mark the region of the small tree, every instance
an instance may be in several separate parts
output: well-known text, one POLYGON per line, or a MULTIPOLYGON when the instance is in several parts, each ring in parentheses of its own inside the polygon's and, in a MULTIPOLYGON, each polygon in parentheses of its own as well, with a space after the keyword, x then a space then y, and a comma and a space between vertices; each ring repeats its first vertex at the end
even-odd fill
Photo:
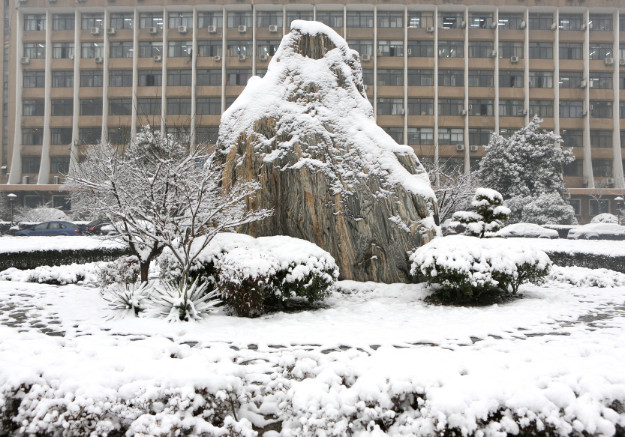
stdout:
POLYGON ((238 183, 226 193, 221 187, 223 168, 215 164, 212 158, 201 149, 193 149, 181 144, 176 139, 145 127, 122 153, 107 145, 100 144, 89 147, 83 160, 68 178, 69 183, 75 187, 79 205, 88 205, 93 215, 106 218, 139 261, 141 281, 147 282, 150 263, 167 247, 181 266, 180 289, 187 284, 189 270, 200 253, 217 233, 233 229, 240 225, 265 218, 272 211, 262 210, 246 210, 246 199, 259 189, 259 185, 252 182, 238 183))
POLYGON ((455 213, 453 217, 457 221, 466 225, 466 234, 483 238, 486 232, 495 232, 501 229, 502 225, 501 221, 505 220, 510 216, 510 211, 507 207, 503 206, 503 198, 500 193, 494 190, 486 188, 478 188, 471 203, 475 211, 460 211, 455 213))
POLYGON ((425 167, 430 179, 438 204, 438 211, 440 223, 452 218, 454 212, 467 209, 470 205, 475 191, 478 187, 477 183, 479 178, 478 173, 474 172, 467 174, 464 173, 462 168, 456 167, 451 167, 447 165, 433 164, 425 167))

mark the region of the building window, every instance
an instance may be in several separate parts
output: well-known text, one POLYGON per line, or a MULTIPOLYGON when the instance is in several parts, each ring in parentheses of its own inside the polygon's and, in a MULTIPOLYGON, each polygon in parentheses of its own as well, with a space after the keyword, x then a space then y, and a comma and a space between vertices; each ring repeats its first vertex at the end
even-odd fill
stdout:
POLYGON ((553 23, 553 14, 549 13, 529 13, 529 30, 550 30, 553 23))
POLYGON ((529 88, 553 88, 553 72, 549 71, 529 71, 529 88))
POLYGON ((589 59, 594 60, 602 60, 609 57, 613 57, 613 51, 612 44, 608 43, 590 43, 589 52, 589 59))
POLYGON ((44 116, 44 99, 25 99, 23 102, 22 107, 23 113, 22 111, 23 116, 44 116))
POLYGON ((559 84, 560 88, 580 88, 582 83, 582 72, 560 71, 560 79, 559 84))
POLYGON ((469 41, 469 58, 487 58, 492 56, 493 46, 492 42, 482 41, 469 41))
POLYGON ((84 127, 79 129, 79 142, 84 145, 91 145, 100 143, 101 137, 101 127, 84 127))
POLYGON ((110 18, 110 27, 118 30, 125 29, 134 29, 134 15, 131 13, 111 13, 110 18))
POLYGON ((53 30, 57 30, 61 31, 64 30, 74 30, 75 26, 75 14, 54 14, 53 17, 53 30))
POLYGON ((74 72, 70 70, 66 70, 62 71, 52 71, 52 87, 55 88, 73 87, 74 72))
POLYGON ((579 159, 575 159, 572 163, 565 165, 563 169, 564 176, 571 177, 583 177, 583 160, 579 159))
POLYGON ((280 27, 284 26, 283 25, 283 16, 281 11, 257 11, 256 15, 257 23, 258 28, 267 28, 272 25, 280 27))
POLYGON ((464 70, 444 70, 438 69, 438 86, 464 86, 464 70))
POLYGON ((169 70, 167 73, 167 86, 191 86, 192 82, 192 70, 169 70))
POLYGON ((464 108, 464 99, 438 99, 438 115, 453 115, 451 116, 461 115, 464 108))
POLYGON ((433 12, 428 12, 408 11, 408 28, 421 28, 425 29, 434 27, 434 16, 433 12))
MULTIPOLYGON (((67 145, 71 144, 72 140, 72 127, 64 127, 58 128, 51 128, 51 145, 67 145)), ((58 171, 52 173, 59 173, 58 171)))
POLYGON ((591 147, 596 148, 612 148, 612 131, 608 130, 591 129, 590 134, 590 141, 591 147))
POLYGON ((476 116, 493 116, 493 101, 490 99, 469 99, 469 115, 476 116))
POLYGON ((377 11, 377 27, 382 28, 403 28, 404 12, 386 11, 377 11))
MULTIPOLYGON (((404 71, 399 69, 379 69, 377 76, 377 82, 379 86, 403 86, 404 82, 404 71)), ((431 74, 432 70, 428 70, 431 74)))
POLYGON ((344 16, 342 11, 321 11, 317 10, 316 21, 320 22, 334 28, 341 29, 343 28, 344 16))
POLYGON ((89 30, 93 28, 97 28, 102 29, 104 28, 104 19, 103 14, 95 13, 83 13, 81 16, 81 30, 89 30))
POLYGON ((197 115, 221 115, 221 98, 199 98, 196 102, 196 111, 197 115))
POLYGON ((399 144, 403 144, 404 143, 403 138, 403 128, 401 127, 383 127, 383 129, 393 140, 399 144))
POLYGON ((559 19, 559 29, 566 31, 578 31, 582 29, 583 19, 583 14, 560 14, 559 19))
POLYGON ((408 98, 408 114, 410 115, 425 116, 434 114, 434 106, 433 99, 429 98, 408 98))
MULTIPOLYGON (((603 213, 609 213, 609 200, 605 199, 589 199, 589 203, 590 215, 593 216, 603 213)), ((593 171, 595 167, 595 162, 593 160, 593 171)))
POLYGON ((139 43, 139 57, 144 58, 149 57, 162 56, 163 52, 163 45, 162 41, 143 41, 139 43))
POLYGON ((115 115, 119 116, 128 115, 132 115, 132 98, 115 98, 109 100, 109 115, 115 115))
POLYGON ((507 58, 514 57, 523 58, 523 42, 507 41, 500 41, 499 46, 499 58, 507 58))
POLYGON ((227 46, 228 56, 238 57, 239 56, 252 56, 252 41, 230 41, 227 46))
POLYGON ((103 87, 103 74, 102 70, 80 70, 80 87, 103 87))
POLYGON ((612 164, 612 160, 608 159, 592 159, 592 165, 593 173, 594 177, 613 177, 612 171, 613 167, 612 164))
POLYGON ((22 145, 42 145, 43 135, 43 128, 22 128, 22 145))
POLYGON ((32 59, 45 59, 45 43, 23 43, 23 56, 32 59))
POLYGON ((583 101, 567 100, 560 100, 560 114, 559 114, 561 118, 583 118, 583 101))
POLYGON ((230 69, 227 71, 226 80, 227 80, 226 85, 246 85, 248 80, 252 75, 252 69, 230 69))
POLYGON ((109 73, 109 87, 132 87, 133 77, 132 70, 111 70, 109 73))
POLYGON ((373 41, 369 40, 348 40, 348 44, 350 48, 357 51, 361 56, 366 55, 373 56, 373 41))
POLYGON ((198 126, 196 129, 196 142, 199 144, 215 144, 217 140, 219 128, 216 126, 198 126))
POLYGON ((222 42, 215 40, 203 40, 197 42, 198 56, 203 57, 207 57, 222 56, 222 42))
POLYGON ((228 12, 227 16, 227 20, 228 28, 237 28, 240 26, 252 27, 252 12, 228 12))
POLYGON ((53 48, 52 55, 53 59, 73 59, 74 55, 74 42, 53 42, 53 48))
POLYGON ((602 89, 612 89, 612 73, 604 72, 592 72, 591 70, 589 80, 589 85, 591 88, 602 89))
POLYGON ((499 88, 524 88, 524 83, 523 78, 524 74, 522 70, 500 70, 499 75, 499 88))
POLYGON ((355 11, 347 11, 347 27, 354 28, 373 28, 373 12, 355 11))
MULTIPOLYGON (((433 70, 426 69, 424 70, 419 69, 415 70, 411 68, 408 72, 408 86, 433 86, 434 82, 433 77, 433 70)), ((379 70, 378 72, 378 79, 379 77, 379 70)), ((395 70, 388 70, 391 71, 397 71, 395 70)))
POLYGON ((493 22, 493 17, 492 13, 482 12, 471 12, 469 15, 469 27, 472 29, 488 29, 492 28, 493 22))
POLYGON ((378 55, 381 56, 391 56, 389 57, 403 56, 403 52, 404 52, 403 48, 404 46, 403 41, 387 40, 378 40, 378 55))
MULTIPOLYGON (((69 170, 70 156, 50 156, 50 169, 51 173, 62 174, 67 174, 69 170)), ((57 197, 62 197, 60 196, 54 196, 57 197)), ((71 138, 70 141, 71 143, 71 138)))
POLYGON ((223 28, 223 16, 221 12, 198 12, 197 14, 198 24, 198 28, 202 29, 207 28, 210 26, 215 26, 215 28, 223 28))
POLYGON ((23 72, 23 88, 43 88, 45 85, 45 71, 40 71, 29 70, 23 72))
POLYGON ((470 70, 468 77, 468 87, 494 87, 493 76, 493 70, 470 70))
POLYGON ((523 114, 524 108, 524 102, 521 100, 516 100, 501 99, 499 102, 499 115, 503 117, 515 117, 525 115, 523 114))
POLYGON ((363 78, 363 83, 366 85, 372 86, 374 82, 374 74, 372 69, 364 69, 362 70, 363 78))
POLYGON ((175 57, 192 57, 192 49, 193 45, 192 41, 168 41, 168 57, 172 58, 175 57))
MULTIPOLYGON (((620 101, 619 104, 619 116, 621 119, 625 118, 625 103, 624 101, 620 101)), ((624 146, 625 148, 625 145, 624 146)))
POLYGON ((581 43, 559 43, 559 59, 579 60, 582 59, 583 47, 581 43))
POLYGON ((461 41, 450 41, 445 40, 439 41, 438 50, 438 56, 441 58, 460 58, 464 57, 464 43, 461 41))
POLYGON ((489 144, 490 138, 492 134, 492 129, 481 129, 473 128, 469 130, 469 145, 485 145, 489 144))
POLYGON ((530 100, 529 107, 529 111, 530 115, 537 115, 540 117, 553 117, 554 113, 554 108, 553 100, 530 100))
POLYGON ((161 115, 161 98, 139 98, 137 105, 137 112, 139 116, 146 115, 161 115))
POLYGON ((266 56, 274 56, 281 42, 276 40, 272 41, 266 40, 268 41, 257 41, 257 53, 259 57, 266 56))
POLYGON ((130 142, 131 130, 129 126, 121 126, 117 127, 108 127, 108 139, 109 143, 117 145, 123 144, 127 144, 130 142))
POLYGON ((73 99, 51 99, 51 116, 73 116, 73 99))
POLYGON ((189 29, 193 28, 193 12, 168 12, 168 28, 172 29, 176 29, 181 26, 185 26, 189 29))
MULTIPOLYGON (((625 90, 625 71, 619 73, 619 86, 620 90, 625 90)), ((622 57, 621 59, 623 59, 622 57)))
POLYGON ((162 86, 162 70, 138 70, 138 86, 162 86))
POLYGON ((529 57, 532 59, 553 59, 553 44, 550 42, 529 42, 529 57))
POLYGON ((301 20, 312 21, 313 19, 313 12, 311 11, 306 11, 299 10, 295 11, 287 11, 287 27, 290 27, 292 21, 297 20, 301 20))
POLYGON ((613 26, 612 15, 608 14, 590 14, 589 18, 591 24, 590 31, 613 31, 613 26))
POLYGON ((583 130, 570 129, 566 129, 561 131, 562 143, 564 147, 583 147, 583 130))
POLYGON ((517 13, 500 13, 498 16, 498 26, 500 30, 520 30, 523 26, 522 27, 523 19, 523 14, 517 13))
POLYGON ((46 31, 46 14, 24 14, 24 24, 23 31, 46 31))
POLYGON ((186 115, 191 114, 191 98, 171 98, 167 97, 167 115, 186 115))
POLYGON ((590 101, 590 113, 591 117, 598 118, 611 118, 613 115, 613 106, 612 101, 590 101))
POLYGON ((460 144, 464 143, 464 128, 438 128, 438 143, 442 145, 451 145, 460 144))
POLYGON ((104 52, 103 48, 103 43, 89 42, 82 42, 81 45, 81 58, 85 59, 94 58, 102 58, 104 52))
POLYGON ((22 173, 32 174, 36 174, 39 172, 40 162, 40 157, 30 156, 22 156, 22 173))
POLYGON ((134 52, 133 41, 110 41, 110 58, 132 58, 134 52))
POLYGON ((434 45, 432 41, 408 41, 408 57, 434 57, 434 45))
POLYGON ((407 131, 408 136, 407 140, 408 144, 413 145, 430 145, 434 144, 434 134, 432 128, 416 127, 409 127, 407 131))
POLYGON ((139 17, 140 23, 140 29, 145 29, 154 28, 163 29, 163 16, 161 12, 156 12, 154 13, 140 13, 139 17))
POLYGON ((89 98, 87 99, 80 99, 80 115, 89 116, 102 116, 102 98, 89 98))
POLYGON ((442 29, 458 29, 463 27, 464 23, 464 13, 460 12, 453 12, 439 11, 438 16, 438 27, 442 29))
POLYGON ((221 69, 210 69, 206 70, 197 70, 197 86, 217 86, 221 85, 222 81, 222 73, 221 69))
POLYGON ((377 111, 378 115, 403 115, 404 111, 404 100, 401 98, 378 98, 377 111))

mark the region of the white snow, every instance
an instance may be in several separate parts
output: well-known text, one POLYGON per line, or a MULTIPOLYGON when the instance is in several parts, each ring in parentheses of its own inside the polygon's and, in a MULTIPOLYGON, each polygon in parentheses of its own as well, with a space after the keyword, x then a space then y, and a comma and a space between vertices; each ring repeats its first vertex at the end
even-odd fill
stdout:
POLYGON ((625 226, 622 226, 615 223, 592 223, 574 228, 569 231, 567 238, 572 239, 598 239, 605 238, 608 236, 614 236, 622 238, 620 239, 625 239, 625 226))
POLYGON ((591 219, 591 223, 618 223, 618 218, 616 215, 608 213, 602 213, 595 216, 591 219))
POLYGON ((113 240, 98 237, 84 236, 40 236, 19 237, 4 236, 0 238, 0 253, 26 252, 37 251, 79 250, 87 250, 105 248, 121 248, 125 247, 123 244, 113 240))
POLYGON ((557 231, 552 229, 548 229, 536 224, 530 223, 516 223, 505 227, 492 235, 507 238, 515 237, 530 238, 540 238, 557 239, 559 236, 557 231))

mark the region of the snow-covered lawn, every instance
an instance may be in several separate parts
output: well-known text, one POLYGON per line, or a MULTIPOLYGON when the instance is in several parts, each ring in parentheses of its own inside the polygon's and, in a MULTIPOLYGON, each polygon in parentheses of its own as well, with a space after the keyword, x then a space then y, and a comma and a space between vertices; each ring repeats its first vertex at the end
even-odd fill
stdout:
POLYGON ((54 286, 0 280, 0 410, 5 396, 25 396, 16 418, 30 433, 68 426, 66 435, 104 434, 115 429, 129 430, 127 435, 161 436, 176 428, 192 434, 221 435, 227 430, 234 435, 253 435, 252 425, 269 430, 265 435, 303 436, 322 435, 430 435, 452 428, 468 434, 517 432, 520 425, 528 430, 550 429, 562 434, 583 430, 596 435, 613 435, 617 425, 625 427, 625 288, 579 288, 553 282, 540 287, 523 287, 524 298, 504 305, 471 308, 434 306, 422 301, 431 292, 423 285, 359 283, 344 281, 321 309, 296 313, 275 313, 255 319, 241 319, 217 313, 200 322, 171 324, 157 319, 127 317, 111 319, 97 289, 78 285, 54 286), (27 394, 11 394, 20 386, 30 387, 27 394))

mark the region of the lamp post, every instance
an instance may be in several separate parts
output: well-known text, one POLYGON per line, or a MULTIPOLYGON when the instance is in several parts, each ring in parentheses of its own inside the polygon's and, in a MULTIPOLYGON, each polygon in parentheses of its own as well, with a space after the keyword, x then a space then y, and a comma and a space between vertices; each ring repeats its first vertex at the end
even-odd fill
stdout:
POLYGON ((9 198, 11 209, 11 225, 13 225, 13 221, 14 205, 15 200, 17 197, 17 195, 13 193, 11 193, 6 196, 9 198))
POLYGON ((620 216, 621 216, 621 212, 623 208, 624 202, 625 199, 623 197, 619 196, 614 199, 616 203, 617 213, 617 222, 620 226, 621 221, 620 216))

